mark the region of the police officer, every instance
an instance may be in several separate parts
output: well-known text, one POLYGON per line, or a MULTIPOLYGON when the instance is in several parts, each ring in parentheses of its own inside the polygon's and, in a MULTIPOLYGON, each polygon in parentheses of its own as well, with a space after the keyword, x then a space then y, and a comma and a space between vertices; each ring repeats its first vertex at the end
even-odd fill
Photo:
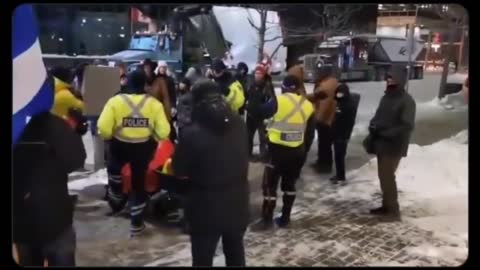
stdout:
POLYGON ((148 165, 152 158, 157 145, 156 141, 168 138, 170 131, 170 125, 165 114, 162 103, 144 92, 146 77, 144 71, 136 70, 128 75, 127 92, 114 96, 106 104, 98 120, 98 130, 102 138, 109 141, 110 149, 110 155, 107 166, 108 178, 108 191, 107 196, 108 202, 114 213, 121 211, 125 205, 127 199, 122 190, 122 183, 121 170, 125 164, 129 163, 132 171, 132 192, 129 196, 129 201, 131 221, 131 236, 136 236, 146 228, 143 221, 143 211, 146 206, 147 194, 144 187, 148 165))
POLYGON ((267 127, 269 145, 268 148, 270 161, 265 168, 262 188, 264 197, 262 209, 262 219, 252 226, 252 230, 265 230, 273 227, 273 214, 276 204, 276 194, 278 183, 281 178, 281 188, 283 192, 283 202, 282 215, 274 220, 279 227, 286 227, 290 222, 290 215, 293 204, 296 197, 295 188, 296 179, 298 179, 305 160, 305 150, 304 135, 307 128, 307 123, 314 123, 313 121, 309 121, 313 114, 314 109, 312 104, 301 93, 300 88, 300 81, 292 75, 288 75, 283 81, 282 86, 282 94, 272 99, 263 106, 265 117, 270 118, 273 114, 273 119, 267 127))
POLYGON ((226 70, 227 68, 223 61, 217 58, 213 60, 212 64, 212 68, 214 81, 220 85, 220 89, 222 93, 233 110, 238 113, 245 103, 245 99, 244 90, 241 83, 237 80, 234 77, 230 72, 226 70))

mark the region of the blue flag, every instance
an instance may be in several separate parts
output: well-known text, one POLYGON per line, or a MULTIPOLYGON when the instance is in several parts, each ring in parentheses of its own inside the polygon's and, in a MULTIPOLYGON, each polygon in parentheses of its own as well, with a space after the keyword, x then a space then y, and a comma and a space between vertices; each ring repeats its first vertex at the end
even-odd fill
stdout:
POLYGON ((41 112, 49 111, 53 104, 54 95, 53 84, 53 80, 48 78, 46 69, 43 60, 38 35, 38 28, 32 5, 24 4, 15 9, 13 16, 13 50, 12 54, 13 70, 13 108, 12 112, 13 132, 13 142, 15 145, 31 117, 41 112))

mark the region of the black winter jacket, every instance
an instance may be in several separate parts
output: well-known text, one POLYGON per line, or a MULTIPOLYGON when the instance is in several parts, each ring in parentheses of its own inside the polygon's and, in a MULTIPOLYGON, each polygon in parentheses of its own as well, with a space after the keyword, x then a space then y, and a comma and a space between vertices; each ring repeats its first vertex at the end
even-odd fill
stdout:
POLYGON ((180 95, 178 99, 176 120, 178 128, 180 129, 190 124, 191 122, 191 116, 193 108, 192 92, 187 92, 187 93, 180 95))
POLYGON ((73 224, 73 203, 68 192, 68 174, 83 166, 86 156, 82 138, 62 119, 49 113, 43 113, 32 118, 21 137, 20 141, 13 150, 13 238, 16 243, 45 243, 53 240, 73 224))
POLYGON ((187 202, 185 212, 187 220, 190 224, 191 232, 196 233, 220 232, 245 230, 248 224, 249 216, 249 187, 247 178, 248 170, 248 153, 246 128, 242 119, 237 115, 226 104, 219 107, 228 107, 228 113, 216 111, 219 106, 212 106, 211 111, 205 111, 194 109, 194 116, 192 124, 183 129, 173 159, 173 169, 176 175, 187 177, 190 184, 186 197, 187 202))
POLYGON ((262 120, 264 119, 261 108, 261 105, 267 102, 271 97, 275 96, 273 84, 270 77, 268 77, 262 82, 256 82, 248 89, 246 97, 246 109, 249 116, 255 119, 262 120))
POLYGON ((399 89, 397 90, 391 90, 387 91, 380 101, 380 103, 374 116, 370 123, 370 129, 373 134, 371 134, 375 152, 377 155, 400 156, 404 157, 407 155, 409 143, 412 131, 413 131, 415 122, 416 106, 415 102, 411 96, 403 90, 399 89))
POLYGON ((342 83, 338 88, 337 92, 341 92, 344 94, 343 98, 337 98, 335 118, 332 124, 332 133, 334 141, 347 141, 350 139, 355 122, 356 118, 357 111, 360 99, 360 95, 355 93, 350 93, 348 86, 342 83))

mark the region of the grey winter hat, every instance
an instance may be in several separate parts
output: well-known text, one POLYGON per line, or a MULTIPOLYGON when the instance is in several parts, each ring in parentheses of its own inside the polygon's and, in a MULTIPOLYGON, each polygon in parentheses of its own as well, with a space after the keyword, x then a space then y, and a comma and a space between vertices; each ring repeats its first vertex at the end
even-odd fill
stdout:
POLYGON ((389 73, 387 74, 387 78, 391 78, 396 84, 398 87, 403 89, 405 87, 407 80, 407 71, 406 66, 402 65, 393 65, 389 73))

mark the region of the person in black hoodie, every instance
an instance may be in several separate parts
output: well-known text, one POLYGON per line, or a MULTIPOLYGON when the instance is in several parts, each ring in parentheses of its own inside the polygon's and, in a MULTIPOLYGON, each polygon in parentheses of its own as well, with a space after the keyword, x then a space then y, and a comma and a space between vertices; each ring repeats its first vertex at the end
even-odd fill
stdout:
POLYGON ((19 257, 19 263, 23 266, 44 266, 44 260, 48 261, 48 266, 59 266, 70 267, 75 266, 75 254, 76 238, 73 226, 74 197, 69 196, 67 183, 68 179, 68 174, 82 167, 86 158, 86 154, 81 136, 75 132, 75 128, 70 127, 67 121, 48 112, 44 112, 32 117, 20 139, 13 149, 13 241, 16 245, 19 257))
POLYGON ((347 148, 355 122, 357 110, 360 99, 360 95, 355 93, 350 93, 349 87, 343 83, 338 86, 335 94, 336 104, 336 108, 335 117, 332 126, 333 144, 335 161, 336 175, 329 179, 335 184, 339 182, 345 183, 346 178, 345 173, 345 159, 347 148))
POLYGON ((243 241, 244 234, 248 224, 249 214, 249 187, 247 177, 248 169, 247 137, 245 123, 229 106, 223 97, 217 84, 211 81, 201 80, 194 85, 192 91, 194 107, 192 117, 192 124, 183 129, 173 159, 173 172, 179 177, 186 177, 190 184, 186 197, 186 204, 185 215, 190 227, 190 233, 192 248, 193 266, 212 266, 213 259, 218 241, 221 237, 227 266, 245 266, 245 257, 243 241))
POLYGON ((251 158, 252 156, 254 136, 256 131, 258 130, 260 145, 260 158, 262 159, 266 156, 268 142, 266 136, 266 126, 264 122, 265 117, 261 114, 261 106, 269 100, 270 98, 275 97, 274 89, 271 77, 267 73, 266 69, 261 64, 255 68, 255 82, 250 88, 247 93, 247 103, 246 107, 247 113, 247 120, 246 120, 248 132, 249 154, 251 158))
POLYGON ((363 143, 368 153, 376 154, 378 165, 378 174, 380 181, 380 185, 382 192, 382 206, 371 210, 370 213, 376 215, 380 215, 380 221, 401 221, 400 213, 398 201, 398 196, 395 173, 402 157, 407 155, 410 138, 415 122, 416 105, 414 99, 403 89, 407 79, 406 70, 404 66, 393 66, 391 71, 386 80, 387 85, 385 94, 381 99, 378 107, 374 116, 370 122, 369 129, 369 134, 363 143))

